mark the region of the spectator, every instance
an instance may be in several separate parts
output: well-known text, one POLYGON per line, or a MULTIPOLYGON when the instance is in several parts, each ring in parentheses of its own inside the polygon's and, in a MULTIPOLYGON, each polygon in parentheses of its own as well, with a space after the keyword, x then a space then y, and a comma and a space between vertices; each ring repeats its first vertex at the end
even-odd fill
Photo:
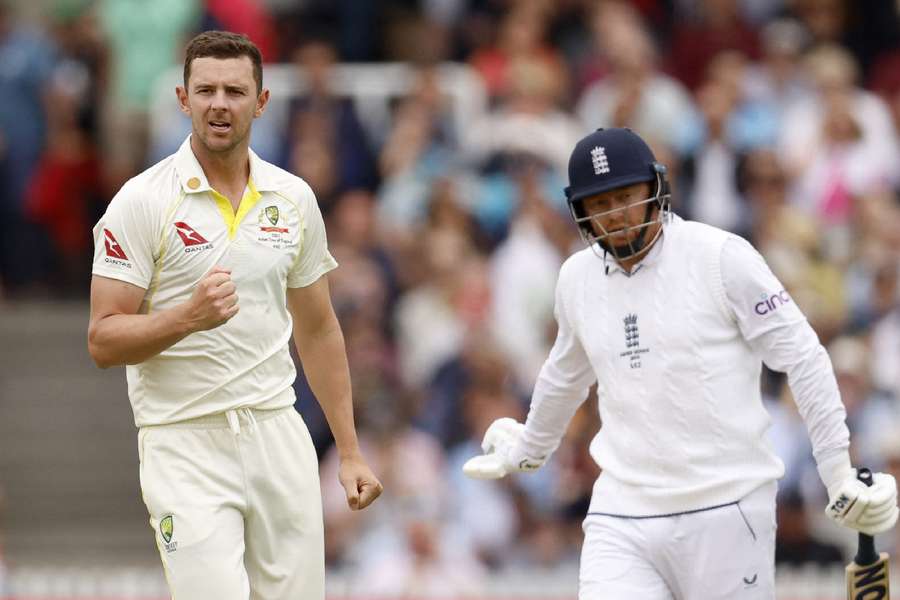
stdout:
POLYGON ((693 90, 700 86, 710 61, 720 53, 727 50, 734 50, 754 60, 759 54, 759 41, 757 32, 745 22, 740 12, 737 0, 701 0, 694 4, 698 11, 686 19, 676 19, 668 59, 668 68, 680 81, 693 90))
POLYGON ((750 220, 749 208, 742 202, 737 185, 738 167, 745 153, 772 141, 776 129, 774 115, 763 106, 745 100, 741 83, 746 65, 746 58, 735 51, 719 54, 711 63, 707 80, 696 92, 699 116, 684 124, 677 147, 682 155, 680 171, 683 192, 686 196, 685 211, 693 219, 731 231, 746 234, 750 220))
POLYGON ((378 161, 382 182, 379 192, 379 218, 392 235, 408 236, 411 230, 422 225, 428 216, 430 200, 441 195, 435 190, 452 184, 446 178, 453 174, 459 185, 465 185, 465 173, 457 168, 460 161, 455 154, 458 150, 458 142, 452 133, 444 97, 434 69, 426 68, 418 71, 412 93, 400 101, 394 114, 393 125, 382 148, 378 161))
POLYGON ((45 279, 47 272, 47 254, 40 232, 23 217, 27 186, 38 163, 46 141, 46 115, 44 109, 44 97, 56 59, 56 44, 39 29, 16 18, 10 1, 5 0, 0 3, 0 105, 0 181, 4 181, 4 193, 0 205, 0 279, 9 293, 14 293, 29 285, 33 286, 45 279), (27 262, 18 258, 24 254, 31 258, 27 262))
POLYGON ((338 97, 332 89, 333 70, 337 57, 334 47, 322 40, 311 39, 297 49, 293 57, 299 73, 305 77, 307 91, 290 104, 287 130, 291 133, 285 141, 283 164, 291 171, 306 179, 317 191, 323 211, 326 216, 338 195, 350 189, 374 189, 375 177, 372 151, 351 99, 338 97))
POLYGON ((537 2, 522 2, 514 5, 501 19, 496 46, 478 50, 469 60, 470 65, 480 74, 491 98, 500 102, 514 92, 516 75, 510 72, 520 63, 539 65, 549 75, 547 91, 554 103, 561 100, 567 83, 564 77, 565 72, 561 57, 553 47, 546 44, 544 27, 546 23, 548 6, 537 2))
POLYGON ((519 176, 517 188, 519 203, 507 237, 495 250, 491 259, 492 309, 492 333, 513 369, 519 389, 531 390, 555 336, 555 320, 553 316, 555 282, 559 268, 576 241, 575 232, 559 211, 551 205, 540 184, 540 173, 535 169, 524 169, 519 176))
POLYGON ((589 131, 598 127, 630 127, 642 135, 646 135, 667 145, 672 145, 677 142, 678 127, 694 110, 690 96, 680 83, 657 70, 657 51, 651 38, 633 8, 623 3, 609 2, 599 5, 593 20, 596 44, 610 69, 609 73, 586 89, 579 100, 576 111, 584 129, 589 131))
POLYGON ((555 73, 544 63, 534 60, 523 60, 510 65, 508 74, 509 91, 497 108, 473 125, 468 145, 464 150, 476 161, 483 165, 496 158, 508 154, 524 154, 536 157, 548 164, 561 178, 567 169, 567 150, 577 138, 581 128, 575 119, 558 107, 555 101, 555 73))
POLYGON ((467 331, 485 320, 487 309, 487 285, 484 259, 475 250, 470 241, 457 232, 450 230, 435 230, 421 240, 420 253, 424 258, 426 269, 424 281, 400 299, 395 313, 399 362, 404 384, 419 389, 434 376, 440 365, 459 352, 467 331))
POLYGON ((900 371, 897 367, 900 363, 900 348, 896 342, 900 337, 900 295, 898 291, 896 270, 898 262, 895 258, 893 263, 894 275, 887 272, 883 273, 885 291, 884 295, 889 297, 888 289, 893 286, 893 308, 872 325, 872 357, 873 383, 877 388, 890 394, 895 406, 900 407, 900 371))
POLYGON ((746 97, 751 101, 763 104, 771 108, 780 121, 789 107, 795 103, 807 100, 812 93, 811 84, 801 64, 801 56, 808 43, 808 33, 798 22, 788 19, 779 19, 769 23, 761 30, 762 54, 761 60, 748 66, 743 82, 746 97))
POLYGON ((160 74, 178 61, 178 53, 183 46, 184 38, 199 25, 200 0, 159 0, 148 4, 139 0, 98 0, 96 10, 109 44, 110 54, 115 60, 111 67, 111 87, 109 101, 105 106, 104 137, 102 147, 105 151, 102 158, 109 174, 111 189, 116 189, 145 165, 147 160, 148 130, 148 112, 154 84, 160 74))
POLYGON ((26 193, 26 212, 29 218, 40 224, 49 235, 53 256, 49 269, 55 283, 53 292, 64 296, 84 295, 88 290, 93 252, 89 229, 103 212, 106 204, 102 200, 105 191, 96 142, 94 110, 96 74, 91 72, 91 67, 69 54, 56 68, 46 91, 47 143, 42 157, 36 168, 26 193))
POLYGON ((815 85, 816 95, 808 100, 797 103, 786 113, 780 139, 781 153, 795 182, 794 197, 799 206, 845 237, 849 219, 853 213, 854 198, 896 184, 900 175, 894 168, 900 158, 897 138, 888 109, 876 95, 856 87, 858 69, 849 53, 836 46, 824 46, 812 51, 805 60, 815 85))

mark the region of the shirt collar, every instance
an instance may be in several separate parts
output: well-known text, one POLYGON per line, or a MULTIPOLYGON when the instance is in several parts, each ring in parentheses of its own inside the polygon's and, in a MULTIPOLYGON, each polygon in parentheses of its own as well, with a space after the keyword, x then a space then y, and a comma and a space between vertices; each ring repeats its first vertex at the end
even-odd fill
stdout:
POLYGON ((605 250, 603 256, 604 266, 605 275, 613 275, 620 272, 623 276, 629 277, 633 276, 642 269, 656 264, 659 260, 665 238, 665 229, 663 228, 658 238, 650 249, 646 254, 632 269, 630 273, 624 270, 620 264, 605 250))
MULTIPOLYGON (((188 194, 213 191, 205 174, 190 145, 191 136, 189 135, 175 154, 175 167, 183 193, 188 194)), ((275 191, 277 187, 268 164, 257 156, 253 150, 249 149, 250 170, 249 185, 252 191, 256 193, 267 191, 275 191)))

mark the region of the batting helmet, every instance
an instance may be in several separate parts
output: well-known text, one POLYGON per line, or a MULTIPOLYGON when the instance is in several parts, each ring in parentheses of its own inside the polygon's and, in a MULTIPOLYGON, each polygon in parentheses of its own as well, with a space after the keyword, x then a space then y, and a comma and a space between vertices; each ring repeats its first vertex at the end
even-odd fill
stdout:
POLYGON ((581 139, 576 145, 570 157, 568 166, 569 184, 565 191, 570 210, 586 243, 592 247, 597 244, 618 259, 636 255, 649 249, 655 239, 647 240, 646 233, 649 226, 655 222, 663 223, 669 212, 670 195, 665 166, 656 161, 654 154, 644 140, 628 128, 601 128, 581 139), (624 245, 615 247, 606 242, 610 234, 603 226, 600 218, 614 212, 631 209, 632 205, 613 209, 604 213, 588 215, 584 209, 583 201, 597 194, 643 182, 655 182, 651 188, 653 196, 640 202, 646 206, 644 222, 628 228, 641 230, 638 237, 624 245))

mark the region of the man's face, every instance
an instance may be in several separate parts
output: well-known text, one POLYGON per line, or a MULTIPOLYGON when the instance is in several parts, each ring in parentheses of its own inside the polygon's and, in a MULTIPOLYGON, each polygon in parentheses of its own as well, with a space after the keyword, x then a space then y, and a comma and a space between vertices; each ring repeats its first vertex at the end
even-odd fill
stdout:
POLYGON ((222 59, 210 57, 197 58, 193 60, 187 89, 178 86, 177 91, 182 112, 191 117, 193 135, 210 153, 227 153, 242 144, 248 144, 252 120, 263 113, 269 96, 268 89, 257 94, 257 83, 254 78, 252 62, 249 57, 242 57, 222 59))
POLYGON ((650 197, 650 183, 639 183, 600 193, 585 199, 583 203, 585 215, 592 217, 590 222, 596 236, 601 236, 608 233, 611 235, 604 241, 607 245, 616 248, 628 248, 628 244, 636 241, 644 228, 649 230, 645 238, 651 240, 658 223, 645 228, 638 227, 645 223, 648 205, 645 201, 650 197))

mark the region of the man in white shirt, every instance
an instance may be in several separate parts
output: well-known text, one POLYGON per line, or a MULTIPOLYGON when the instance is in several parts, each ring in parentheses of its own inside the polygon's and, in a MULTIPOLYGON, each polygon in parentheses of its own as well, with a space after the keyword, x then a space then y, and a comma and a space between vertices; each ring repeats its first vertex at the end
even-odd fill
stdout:
POLYGON ((326 273, 337 266, 327 248, 324 224, 312 191, 304 181, 258 158, 249 148, 251 123, 264 112, 270 92, 262 87, 261 53, 247 37, 225 32, 205 32, 188 43, 183 86, 176 89, 181 110, 192 119, 192 134, 177 152, 123 185, 96 227, 88 349, 99 367, 126 364, 129 394, 137 426, 142 490, 172 595, 178 599, 213 598, 226 600, 324 598, 324 548, 317 458, 306 426, 293 408, 295 369, 288 350, 292 334, 308 380, 328 419, 341 458, 340 477, 351 510, 364 508, 381 493, 381 485, 360 453, 354 426, 349 374, 341 330, 331 304, 326 273))
POLYGON ((850 462, 845 413, 828 357, 802 313, 756 251, 746 241, 730 233, 671 215, 666 171, 643 140, 628 129, 601 129, 580 140, 570 157, 567 196, 573 216, 589 247, 571 256, 561 268, 556 293, 557 338, 536 383, 526 424, 500 418, 485 432, 484 455, 471 459, 463 468, 470 476, 488 478, 539 468, 556 448, 571 417, 596 381, 603 427, 591 443, 591 455, 601 467, 584 527, 579 593, 580 600, 639 598, 643 600, 774 598, 775 483, 785 470, 764 436, 770 421, 760 398, 760 364, 785 372, 810 436, 818 468, 830 499, 825 512, 838 523, 873 535, 890 529, 898 518, 896 481, 889 475, 876 473, 871 489, 858 481, 850 462))

